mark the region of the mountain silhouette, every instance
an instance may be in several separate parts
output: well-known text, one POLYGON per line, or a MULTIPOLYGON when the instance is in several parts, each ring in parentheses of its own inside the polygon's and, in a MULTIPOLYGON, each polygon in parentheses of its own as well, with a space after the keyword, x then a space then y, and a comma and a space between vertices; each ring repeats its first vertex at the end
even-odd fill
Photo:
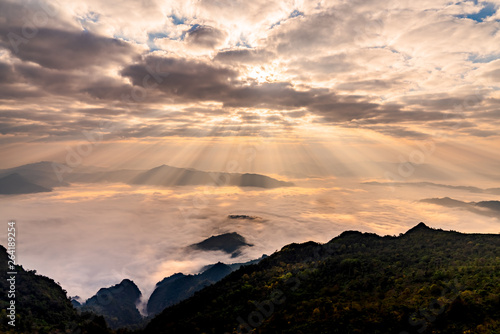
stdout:
POLYGON ((232 232, 210 237, 198 243, 191 245, 190 248, 198 250, 209 251, 223 251, 229 254, 232 254, 234 258, 239 255, 240 249, 247 246, 250 247, 254 245, 247 243, 244 237, 235 232, 232 232))
POLYGON ((17 173, 30 182, 38 185, 48 189, 54 188, 55 187, 66 186, 70 185, 63 179, 59 179, 56 169, 54 169, 54 163, 49 161, 43 161, 41 162, 33 163, 2 170, 0 170, 0 178, 14 173, 17 173))
POLYGON ((498 316, 500 288, 498 282, 500 243, 500 234, 467 234, 431 228, 421 223, 399 236, 379 236, 375 234, 347 231, 325 244, 310 242, 302 244, 290 244, 256 264, 243 267, 184 301, 168 308, 151 320, 141 334, 212 333, 361 333, 463 333, 472 328, 474 333, 494 333, 500 329, 500 320, 498 316))
POLYGON ((186 275, 179 273, 164 279, 156 285, 156 287, 149 300, 147 306, 148 315, 154 315, 159 313, 167 307, 177 304, 177 303, 190 297, 196 292, 218 281, 232 272, 231 267, 225 264, 219 262, 211 267, 211 268, 198 275, 186 275))
POLYGON ((0 179, 0 194, 10 195, 13 194, 27 194, 45 192, 50 192, 51 189, 43 187, 29 181, 18 173, 14 173, 1 178, 0 179))
POLYGON ((20 265, 16 265, 12 268, 9 267, 9 255, 5 247, 0 245, 0 292, 0 302, 2 317, 0 321, 0 333, 80 333, 111 334, 103 317, 86 312, 80 313, 75 309, 62 287, 51 278, 36 274, 36 270, 26 270, 20 265), (12 300, 14 301, 15 327, 7 323, 12 320, 8 316, 11 312, 8 308, 12 300), (10 290, 14 291, 15 296, 9 297, 10 290), (13 276, 15 281, 9 281, 13 276))
MULTIPOLYGON (((147 170, 133 170, 129 169, 111 170, 89 166, 78 166, 74 168, 62 163, 43 161, 36 163, 24 165, 0 171, 0 178, 13 174, 17 174, 24 178, 26 182, 30 182, 50 190, 52 187, 68 186, 72 183, 97 183, 116 182, 134 185, 147 185, 171 187, 176 186, 211 185, 220 186, 256 187, 268 189, 293 186, 293 183, 282 181, 260 174, 246 174, 215 172, 207 172, 189 168, 180 168, 164 165, 147 170)), ((12 194, 10 190, 4 194, 12 194)))
POLYGON ((118 284, 108 288, 102 288, 92 297, 88 299, 85 303, 81 305, 80 309, 84 311, 91 311, 97 314, 102 315, 110 327, 115 329, 121 327, 136 325, 142 321, 142 317, 136 306, 141 296, 141 292, 134 282, 128 279, 124 279, 118 284))
MULTIPOLYGON (((399 236, 385 236, 348 230, 324 244, 313 242, 286 245, 279 251, 253 264, 233 267, 219 263, 207 267, 200 275, 176 274, 157 283, 156 297, 150 299, 152 313, 159 312, 142 330, 136 326, 135 334, 218 333, 402 333, 497 333, 500 329, 500 320, 498 316, 500 287, 498 283, 500 243, 500 234, 468 234, 431 228, 421 223, 399 236), (158 311, 182 292, 194 290, 191 296, 167 306, 163 311, 158 311)), ((0 333, 76 333, 110 334, 103 317, 88 312, 101 312, 115 328, 141 322, 141 317, 135 306, 141 295, 136 285, 128 278, 113 287, 101 289, 80 308, 80 314, 74 309, 64 290, 51 279, 23 269, 20 265, 8 268, 8 255, 5 248, 0 246, 0 289, 9 291, 9 270, 16 270, 16 306, 18 325, 14 330, 7 323, 7 316, 0 324, 0 333)), ((0 295, 0 304, 4 311, 10 300, 5 293, 0 295)), ((127 333, 127 329, 120 329, 114 333, 127 333)))
POLYGON ((171 186, 202 185, 230 186, 249 187, 272 188, 292 186, 293 184, 289 182, 280 181, 260 174, 240 174, 234 173, 206 172, 188 168, 180 168, 163 165, 139 174, 130 181, 131 184, 171 186))
POLYGON ((268 256, 264 254, 261 258, 244 263, 225 264, 220 262, 205 267, 200 274, 194 275, 186 275, 178 273, 164 279, 157 284, 155 289, 149 299, 147 306, 148 316, 152 316, 158 314, 166 308, 176 304, 190 297, 198 291, 221 280, 232 272, 239 269, 243 266, 257 263, 268 256))
POLYGON ((476 214, 491 217, 495 217, 500 219, 500 201, 493 200, 489 201, 471 202, 466 202, 447 197, 443 198, 435 198, 425 199, 421 200, 421 202, 433 204, 451 208, 457 208, 466 210, 476 214))

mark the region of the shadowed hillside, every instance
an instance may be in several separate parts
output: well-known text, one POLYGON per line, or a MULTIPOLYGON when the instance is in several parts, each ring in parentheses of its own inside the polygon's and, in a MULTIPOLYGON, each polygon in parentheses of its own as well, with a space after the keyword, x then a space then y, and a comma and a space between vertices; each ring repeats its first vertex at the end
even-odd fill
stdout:
POLYGON ((109 288, 101 288, 96 295, 90 298, 81 306, 81 310, 90 311, 103 316, 110 327, 115 329, 121 327, 136 325, 142 321, 142 317, 136 306, 142 294, 134 282, 128 279, 124 279, 123 281, 109 288))
POLYGON ((324 245, 312 242, 290 245, 257 264, 241 268, 218 283, 203 290, 184 302, 167 309, 150 322, 143 333, 347 333, 499 333, 500 321, 498 316, 500 292, 500 235, 465 234, 432 229, 421 223, 398 237, 381 237, 374 234, 347 231, 324 245))
POLYGON ((24 270, 22 266, 15 266, 15 295, 15 305, 16 313, 15 327, 9 325, 6 310, 12 299, 8 298, 9 284, 7 280, 11 275, 7 275, 8 269, 8 255, 4 247, 0 245, 0 288, 1 292, 0 297, 0 333, 69 333, 92 334, 106 334, 112 332, 107 328, 104 318, 90 313, 79 313, 74 309, 70 300, 61 286, 48 277, 37 275, 36 271, 24 270))

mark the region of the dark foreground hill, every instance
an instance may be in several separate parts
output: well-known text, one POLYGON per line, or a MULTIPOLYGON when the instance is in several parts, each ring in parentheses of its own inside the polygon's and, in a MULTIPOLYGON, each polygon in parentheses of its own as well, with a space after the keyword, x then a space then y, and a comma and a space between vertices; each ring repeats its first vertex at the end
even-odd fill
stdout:
POLYGON ((215 264, 204 267, 199 274, 193 275, 186 275, 181 273, 177 273, 171 276, 165 278, 161 281, 157 283, 154 291, 148 301, 147 306, 148 316, 152 317, 162 311, 166 308, 176 304, 190 297, 198 291, 206 287, 219 281, 227 275, 243 266, 257 263, 268 256, 264 254, 261 258, 243 263, 224 264, 219 262, 215 264))
POLYGON ((365 333, 397 334, 418 333, 500 333, 500 235, 470 234, 430 229, 422 223, 402 235, 394 237, 348 231, 324 245, 312 242, 289 245, 257 264, 241 268, 218 283, 202 290, 189 299, 165 310, 152 320, 142 333, 365 333))
MULTIPOLYGON (((325 244, 310 242, 302 244, 291 244, 255 265, 244 266, 213 285, 207 287, 188 299, 166 309, 154 318, 141 333, 375 333, 394 334, 425 333, 477 333, 500 334, 500 235, 486 234, 469 234, 431 229, 422 223, 398 237, 385 236, 349 231, 325 244)), ((0 308, 1 312, 0 333, 127 333, 122 329, 112 332, 106 326, 104 318, 88 313, 78 313, 73 307, 64 290, 51 279, 16 266, 16 328, 9 325, 8 311, 10 286, 7 263, 8 257, 5 248, 0 246, 0 308)), ((136 300, 139 290, 130 285, 130 303, 136 300)))
POLYGON ((111 328, 116 329, 120 327, 127 327, 137 325, 141 323, 143 319, 136 306, 139 302, 141 296, 141 292, 134 282, 128 279, 124 279, 120 283, 108 288, 102 288, 92 297, 79 307, 83 311, 89 311, 104 316, 106 322, 111 328))
POLYGON ((107 334, 112 332, 107 328, 104 318, 90 313, 78 313, 73 307, 65 291, 58 284, 48 277, 37 275, 35 271, 24 270, 22 266, 15 266, 13 270, 8 267, 8 255, 4 247, 0 245, 0 333, 68 333, 91 334, 107 334), (8 310, 11 300, 15 300, 14 310, 8 310), (13 271, 18 274, 12 275, 7 273, 13 271), (13 318, 8 317, 12 312, 13 318), (8 281, 12 276, 14 280, 8 281), (14 323, 10 323, 14 318, 14 323))
POLYGON ((103 316, 108 326, 113 329, 117 329, 121 328, 122 332, 126 329, 142 328, 153 316, 161 312, 167 307, 174 305, 190 297, 196 292, 220 280, 232 272, 239 269, 242 266, 253 264, 258 262, 268 256, 264 254, 261 258, 244 263, 222 264, 221 262, 204 267, 199 274, 191 275, 187 275, 180 273, 175 274, 158 282, 154 291, 147 302, 147 308, 148 318, 143 318, 138 309, 139 304, 142 293, 133 281, 126 279, 122 280, 119 284, 106 288, 102 288, 93 296, 84 302, 78 301, 79 297, 71 299, 71 302, 77 310, 90 312, 103 316))
POLYGON ((159 313, 167 307, 175 304, 182 300, 186 299, 203 288, 218 281, 229 274, 232 270, 230 266, 222 263, 217 263, 207 270, 197 275, 186 275, 179 273, 166 278, 157 284, 156 287, 149 300, 147 306, 148 315, 154 315, 159 313))

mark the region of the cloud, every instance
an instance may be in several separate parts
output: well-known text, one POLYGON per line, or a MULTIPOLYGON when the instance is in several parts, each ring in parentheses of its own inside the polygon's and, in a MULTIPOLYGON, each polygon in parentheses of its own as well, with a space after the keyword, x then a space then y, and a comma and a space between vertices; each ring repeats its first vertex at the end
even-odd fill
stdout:
POLYGON ((248 83, 239 79, 239 72, 233 68, 200 61, 182 59, 170 57, 147 57, 143 63, 129 66, 122 71, 122 75, 131 79, 133 85, 140 86, 145 78, 149 75, 148 68, 156 68, 164 77, 156 88, 166 96, 174 98, 178 101, 213 101, 222 102, 225 107, 236 108, 257 108, 294 109, 303 107, 319 114, 329 121, 343 121, 376 117, 381 111, 378 104, 365 101, 359 96, 339 96, 328 90, 311 88, 304 90, 297 90, 290 84, 285 82, 267 83, 258 84, 253 82, 248 83))
POLYGON ((147 168, 165 163, 208 170, 226 170, 235 164, 246 172, 281 173, 298 178, 295 189, 264 192, 236 189, 158 189, 110 184, 97 187, 78 185, 38 197, 0 198, 2 220, 17 217, 20 228, 20 262, 61 282, 70 293, 88 296, 129 276, 140 283, 141 289, 150 290, 158 280, 177 271, 194 272, 208 263, 231 260, 224 254, 186 254, 182 248, 215 234, 237 231, 255 245, 242 256, 251 259, 280 248, 287 243, 311 240, 327 241, 347 228, 383 234, 398 234, 422 220, 432 226, 475 232, 498 232, 498 211, 471 204, 498 200, 495 182, 499 181, 497 160, 500 96, 499 13, 473 18, 486 4, 470 1, 451 3, 444 0, 400 1, 356 0, 352 1, 206 0, 141 1, 125 0, 117 3, 98 0, 36 1, 0 2, 0 151, 4 167, 43 159, 64 161, 68 151, 89 143, 84 130, 104 135, 82 162, 121 168, 147 168), (445 180, 449 185, 395 185, 394 192, 358 183, 367 180, 386 180, 387 172, 398 176, 399 168, 429 141, 436 146, 405 180, 445 180), (420 202, 424 190, 427 197, 461 199, 451 207, 420 202), (227 214, 248 214, 263 217, 263 221, 227 221, 227 214))
MULTIPOLYGON (((75 32, 44 28, 38 30, 37 36, 18 48, 19 52, 14 52, 15 56, 22 60, 36 63, 44 67, 52 69, 63 70, 84 69, 91 66, 98 66, 109 65, 113 63, 120 63, 130 61, 135 52, 133 48, 127 43, 120 40, 98 36, 88 32, 75 32)), ((2 29, 2 36, 7 35, 7 29, 2 29)), ((3 40, 3 46, 8 47, 7 41, 3 40)), ((11 31, 15 31, 16 27, 9 27, 11 31)), ((17 30, 22 30, 18 26, 17 30)))
POLYGON ((13 69, 11 65, 6 63, 0 63, 0 83, 3 84, 10 82, 14 80, 14 73, 13 69))
POLYGON ((59 18, 56 14, 42 8, 23 6, 8 1, 3 3, 2 10, 6 19, 0 21, 0 46, 11 51, 12 55, 23 61, 36 63, 43 67, 60 70, 67 70, 84 69, 92 66, 103 67, 113 64, 127 62, 137 55, 137 50, 130 44, 118 39, 102 36, 86 31, 79 30, 75 25, 67 25, 61 28, 62 22, 56 22, 59 18), (40 22, 36 21, 30 21, 39 17, 40 22))
POLYGON ((213 60, 220 62, 224 64, 234 64, 238 65, 245 64, 253 64, 260 65, 274 59, 275 55, 273 53, 263 49, 251 49, 245 48, 241 49, 226 50, 219 51, 213 60))
MULTIPOLYGON (((384 189, 379 190, 346 182, 324 178, 303 183, 298 187, 262 191, 227 188, 186 187, 182 189, 135 187, 116 184, 84 185, 56 188, 53 192, 35 196, 23 195, 12 198, 1 198, 1 220, 16 218, 19 232, 23 237, 19 239, 19 262, 29 269, 33 269, 60 282, 70 295, 79 295, 85 298, 94 294, 99 288, 115 284, 125 278, 133 279, 147 296, 161 279, 176 272, 195 273, 205 265, 219 261, 230 263, 235 261, 223 252, 187 253, 185 247, 211 236, 229 232, 237 232, 255 246, 244 249, 237 262, 258 258, 264 253, 270 254, 288 243, 309 241, 326 242, 343 231, 353 229, 385 235, 402 233, 421 220, 434 227, 470 232, 497 232, 498 220, 492 216, 479 216, 471 212, 446 211, 414 200, 420 193, 403 188, 399 199, 393 199, 391 193, 384 189), (229 214, 257 216, 263 218, 254 220, 236 220, 227 218, 229 214)), ((427 192, 433 196, 439 193, 432 189, 427 192)))
POLYGON ((154 0, 139 4, 128 0, 117 6, 94 0, 83 3, 71 0, 61 4, 33 1, 23 5, 10 1, 1 2, 4 16, 0 23, 0 100, 9 103, 9 112, 2 114, 2 134, 47 141, 74 138, 100 120, 112 120, 121 130, 105 137, 107 141, 131 138, 279 135, 300 134, 309 137, 340 127, 347 129, 362 129, 396 139, 424 140, 439 130, 465 141, 497 140, 499 96, 497 84, 499 64, 496 14, 480 22, 462 17, 482 11, 483 4, 467 2, 450 5, 444 1, 398 2, 355 1, 350 3, 261 1, 248 2, 211 0, 162 2, 154 0), (14 49, 8 33, 21 37, 14 49))
POLYGON ((185 38, 186 42, 192 45, 199 47, 212 49, 222 44, 228 35, 223 31, 213 27, 209 26, 200 26, 202 25, 194 27, 188 31, 185 38))
POLYGON ((160 83, 157 89, 162 91, 168 97, 180 97, 186 99, 209 100, 214 100, 230 88, 229 81, 236 80, 238 73, 230 68, 221 66, 213 66, 205 62, 169 57, 160 57, 152 56, 146 58, 144 62, 126 67, 121 73, 124 77, 128 77, 135 86, 142 86, 145 77, 149 75, 148 67, 152 69, 161 76, 160 83))

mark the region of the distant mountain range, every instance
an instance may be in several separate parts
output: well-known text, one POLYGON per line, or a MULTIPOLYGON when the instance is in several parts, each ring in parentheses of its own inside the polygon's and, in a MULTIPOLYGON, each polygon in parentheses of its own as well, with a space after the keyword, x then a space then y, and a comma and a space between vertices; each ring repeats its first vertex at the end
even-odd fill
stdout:
POLYGON ((45 192, 49 192, 52 190, 41 186, 31 182, 17 173, 14 173, 0 178, 0 194, 25 194, 45 192))
POLYGON ((372 181, 368 182, 365 182, 362 184, 375 186, 396 187, 410 186, 415 187, 434 187, 466 191, 473 193, 480 193, 500 195, 500 188, 489 188, 485 189, 472 186, 456 186, 436 183, 430 182, 381 182, 372 181))
POLYGON ((274 188, 292 186, 293 184, 289 182, 280 181, 260 174, 247 174, 230 173, 208 172, 201 171, 194 169, 179 168, 163 165, 141 173, 129 181, 130 184, 157 185, 168 186, 203 185, 212 184, 218 186, 260 187, 261 188, 274 188))
POLYGON ((494 217, 500 219, 500 201, 493 200, 489 201, 471 202, 466 202, 454 199, 447 197, 442 198, 435 198, 425 199, 421 200, 421 202, 434 204, 446 207, 455 208, 459 208, 464 209, 473 213, 485 216, 494 217))
POLYGON ((117 182, 135 185, 149 185, 170 187, 175 186, 204 185, 250 187, 255 187, 268 189, 293 186, 293 183, 278 180, 264 175, 247 173, 243 174, 235 173, 208 172, 187 168, 180 168, 164 165, 148 170, 118 170, 108 171, 93 167, 80 167, 73 169, 63 164, 45 161, 37 163, 25 165, 8 169, 0 170, 0 194, 23 194, 50 191, 55 187, 67 186, 71 183, 88 183, 117 182))

